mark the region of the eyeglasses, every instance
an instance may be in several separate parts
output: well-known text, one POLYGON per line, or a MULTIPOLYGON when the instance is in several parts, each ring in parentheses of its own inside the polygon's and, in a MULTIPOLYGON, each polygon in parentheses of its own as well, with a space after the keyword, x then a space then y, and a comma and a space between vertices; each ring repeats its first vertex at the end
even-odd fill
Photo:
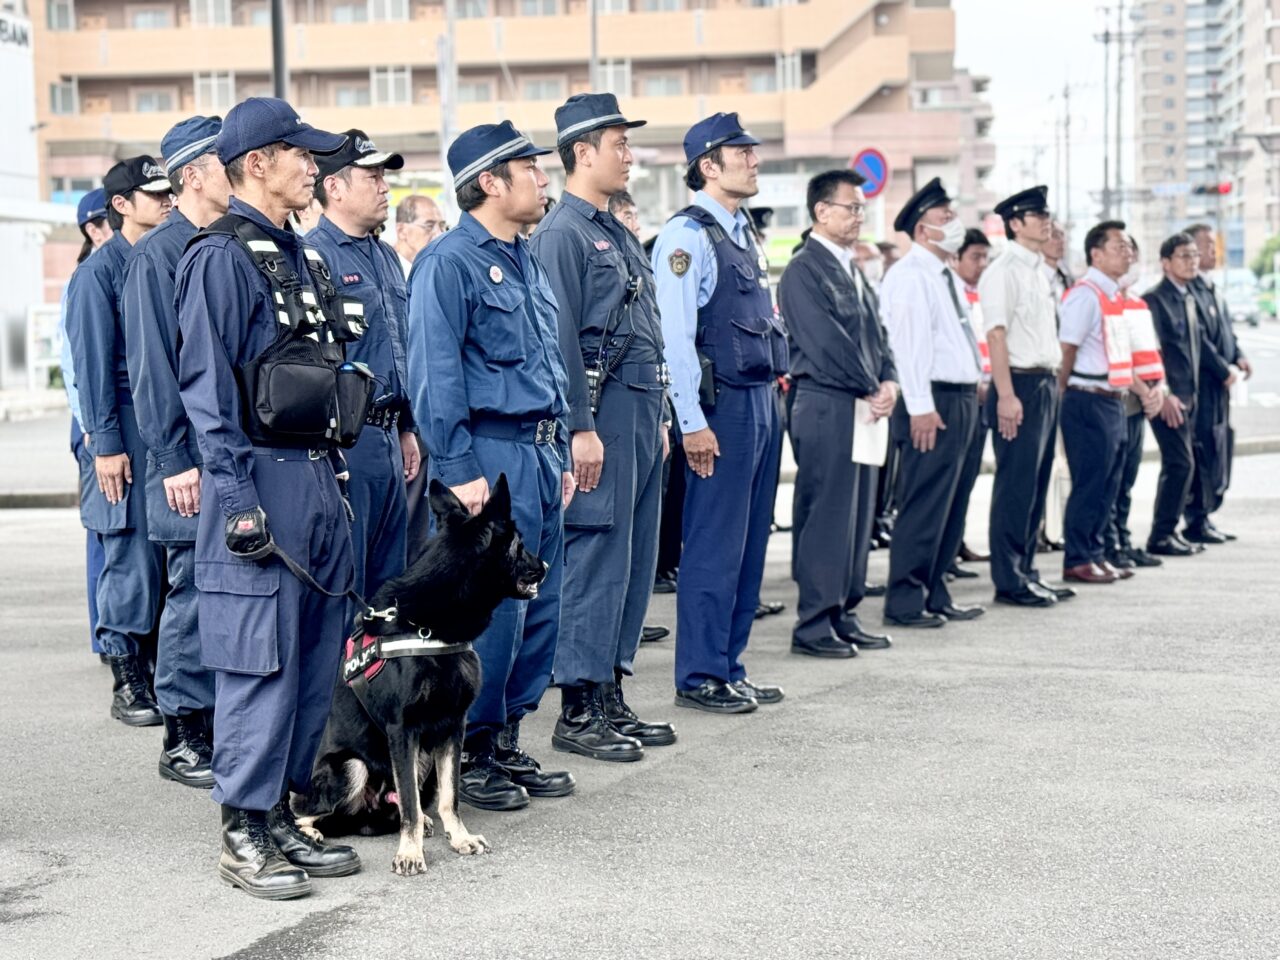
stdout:
POLYGON ((441 232, 446 232, 449 228, 448 222, 441 220, 428 220, 413 223, 409 225, 421 228, 430 233, 441 232))
POLYGON ((840 203, 833 201, 824 201, 829 205, 846 209, 852 216, 859 217, 865 215, 866 205, 862 203, 840 203))
POLYGON ((1174 254, 1171 259, 1187 261, 1199 261, 1200 257, 1198 251, 1182 251, 1174 254))

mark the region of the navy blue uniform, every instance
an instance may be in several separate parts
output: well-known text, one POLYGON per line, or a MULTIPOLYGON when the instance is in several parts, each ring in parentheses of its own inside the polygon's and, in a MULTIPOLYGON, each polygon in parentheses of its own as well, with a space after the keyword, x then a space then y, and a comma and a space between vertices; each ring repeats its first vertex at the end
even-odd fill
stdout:
POLYGON ((199 449, 180 397, 177 376, 177 316, 174 303, 174 279, 177 265, 196 228, 175 208, 164 223, 149 232, 135 245, 127 262, 121 310, 126 334, 126 356, 138 429, 147 449, 145 492, 148 537, 164 546, 167 587, 158 630, 155 692, 161 711, 170 717, 213 708, 213 676, 201 667, 197 618, 197 592, 194 580, 195 544, 198 516, 184 518, 168 504, 163 481, 200 465, 199 449))
POLYGON ((508 475, 515 521, 527 547, 550 566, 535 600, 505 600, 475 646, 483 666, 482 685, 468 717, 468 736, 492 734, 536 708, 550 679, 559 626, 563 560, 562 474, 569 469, 565 422, 567 381, 557 337, 557 306, 545 273, 522 238, 508 244, 492 236, 473 216, 463 213, 457 226, 418 255, 410 275, 409 367, 414 413, 429 452, 431 475, 452 487, 484 477, 492 489, 500 472, 508 475))
POLYGON ((717 437, 720 452, 711 478, 700 478, 686 465, 686 487, 677 611, 676 687, 690 691, 708 680, 728 683, 747 678, 742 661, 758 603, 777 482, 776 464, 782 429, 774 393, 774 378, 787 370, 786 343, 775 321, 764 258, 756 249, 747 215, 740 209, 733 215, 701 191, 692 205, 675 216, 661 232, 652 252, 667 359, 672 371, 672 402, 683 434, 710 427, 717 437), (701 407, 698 400, 699 362, 695 349, 714 364, 717 397, 713 407, 701 407))
POLYGON ((631 676, 655 573, 661 496, 663 407, 662 342, 651 268, 637 239, 612 215, 567 192, 537 228, 530 245, 548 275, 559 309, 559 339, 568 377, 569 431, 596 431, 605 449, 599 485, 590 492, 578 491, 565 514, 565 570, 560 635, 553 669, 557 684, 613 683, 616 671, 631 676), (597 364, 605 332, 604 358, 611 370, 604 383, 598 412, 593 415, 587 396, 586 366, 597 364), (629 278, 637 278, 641 288, 635 303, 624 306, 629 278))
POLYGON ((411 407, 405 386, 408 299, 405 279, 395 251, 375 237, 353 238, 323 216, 305 241, 324 256, 340 294, 360 299, 364 306, 365 333, 346 348, 347 360, 366 364, 378 380, 372 410, 386 425, 366 424, 356 445, 345 454, 350 474, 348 493, 355 518, 351 529, 356 575, 354 591, 368 598, 386 581, 404 571, 406 560, 406 497, 403 459, 398 432, 414 430, 411 407))
POLYGON ((141 642, 154 630, 160 602, 162 550, 148 539, 144 482, 146 449, 136 423, 126 360, 126 335, 120 312, 120 302, 130 245, 119 232, 77 268, 67 290, 66 322, 74 363, 82 427, 88 441, 79 452, 82 524, 101 535, 105 561, 97 583, 98 620, 95 632, 100 650, 111 656, 136 656, 141 642), (127 454, 135 482, 125 485, 125 497, 111 506, 98 486, 94 465, 95 456, 127 454))
MULTIPOLYGON (((202 664, 217 672, 214 741, 215 803, 251 810, 270 810, 286 790, 305 791, 327 717, 345 633, 345 599, 324 596, 303 585, 275 558, 259 563, 236 558, 225 545, 225 518, 262 506, 278 546, 303 565, 326 590, 342 593, 354 575, 349 530, 335 474, 337 455, 326 451, 252 446, 245 432, 236 372, 275 341, 281 328, 267 282, 236 238, 212 235, 184 254, 177 273, 177 301, 180 330, 179 377, 181 396, 203 456, 202 507, 195 545, 202 664)), ((310 282, 301 239, 291 230, 277 228, 253 207, 233 198, 229 212, 249 218, 278 246, 287 263, 303 282, 310 282)))
POLYGON ((790 433, 798 471, 793 506, 792 575, 800 588, 794 637, 802 642, 828 640, 833 630, 847 634, 856 631, 857 621, 850 613, 864 597, 879 468, 852 462, 855 399, 875 396, 882 382, 896 380, 896 372, 878 316, 876 299, 865 280, 855 275, 849 254, 842 263, 823 241, 811 236, 786 268, 779 287, 780 304, 789 334, 792 385, 790 433))

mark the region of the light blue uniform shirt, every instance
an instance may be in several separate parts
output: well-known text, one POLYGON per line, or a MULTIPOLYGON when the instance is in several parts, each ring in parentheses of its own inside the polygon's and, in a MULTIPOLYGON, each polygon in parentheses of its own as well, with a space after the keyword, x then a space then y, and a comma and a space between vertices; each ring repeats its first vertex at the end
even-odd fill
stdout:
MULTIPOLYGON (((658 305, 665 345, 664 352, 671 376, 671 398, 680 432, 686 434, 706 428, 707 423, 699 402, 701 371, 696 349, 698 310, 710 300, 718 280, 717 261, 713 246, 700 224, 686 216, 676 215, 664 226, 655 243, 652 253, 658 305), (689 256, 689 267, 681 277, 672 271, 672 261, 679 252, 689 256)), ((750 217, 740 208, 734 215, 703 191, 697 191, 692 203, 709 211, 733 243, 742 249, 748 245, 750 217)))
MULTIPOLYGON (((1076 345, 1078 349, 1073 369, 1081 373, 1106 377, 1109 368, 1102 328, 1103 318, 1101 306, 1094 290, 1086 286, 1077 285, 1067 293, 1060 310, 1061 324, 1058 337, 1063 343, 1076 345)), ((1118 292, 1118 283, 1091 266, 1083 279, 1093 284, 1108 297, 1114 299, 1118 292)), ((1122 394, 1127 388, 1114 388, 1108 382, 1073 375, 1068 378, 1069 385, 1093 388, 1102 387, 1122 394)))
POLYGON ((61 338, 60 362, 63 382, 71 411, 78 425, 82 424, 78 393, 75 383, 74 360, 69 336, 67 332, 66 319, 66 294, 65 289, 60 299, 60 308, 59 327, 61 338))

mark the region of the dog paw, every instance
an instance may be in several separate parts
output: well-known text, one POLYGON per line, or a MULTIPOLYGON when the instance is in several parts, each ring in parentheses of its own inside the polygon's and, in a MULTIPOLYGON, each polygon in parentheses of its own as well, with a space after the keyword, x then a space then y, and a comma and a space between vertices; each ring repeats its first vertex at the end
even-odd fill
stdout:
POLYGON ((411 876, 423 873, 427 870, 425 860, 422 855, 404 854, 398 854, 393 859, 392 872, 400 876, 411 876))
POLYGON ((316 842, 322 842, 325 836, 314 826, 310 824, 304 824, 299 821, 298 827, 301 832, 310 839, 316 842))
POLYGON ((423 834, 424 838, 429 838, 434 836, 434 823, 431 817, 424 815, 422 818, 423 834))
POLYGON ((454 851, 461 855, 473 855, 491 852, 491 847, 485 838, 481 835, 465 833, 457 836, 449 836, 450 845, 454 851))

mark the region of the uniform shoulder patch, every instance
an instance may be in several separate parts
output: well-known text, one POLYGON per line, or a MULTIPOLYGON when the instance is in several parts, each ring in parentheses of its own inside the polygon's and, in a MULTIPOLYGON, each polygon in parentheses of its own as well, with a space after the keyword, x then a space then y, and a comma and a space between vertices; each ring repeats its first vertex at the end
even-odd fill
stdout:
POLYGON ((668 256, 668 263, 672 273, 677 277, 683 277, 687 272, 691 264, 691 255, 687 252, 678 248, 668 256))

